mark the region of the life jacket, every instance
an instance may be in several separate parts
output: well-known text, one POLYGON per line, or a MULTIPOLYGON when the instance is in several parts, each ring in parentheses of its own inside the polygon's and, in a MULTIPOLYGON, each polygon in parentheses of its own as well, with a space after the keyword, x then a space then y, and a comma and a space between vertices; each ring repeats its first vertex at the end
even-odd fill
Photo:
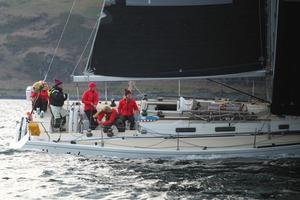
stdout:
POLYGON ((60 107, 64 105, 64 101, 67 99, 67 95, 63 93, 62 89, 61 88, 53 87, 49 92, 49 98, 50 96, 49 100, 50 104, 51 105, 60 107))
POLYGON ((99 100, 99 96, 97 91, 92 91, 88 89, 88 90, 85 91, 82 96, 82 103, 84 103, 84 111, 91 110, 96 110, 96 108, 95 108, 90 104, 94 104, 97 105, 99 100))
POLYGON ((129 99, 129 101, 126 100, 126 98, 123 98, 119 103, 118 107, 118 111, 121 117, 122 116, 132 116, 134 115, 134 111, 138 111, 139 109, 137 105, 135 100, 133 99, 129 99))
POLYGON ((34 98, 38 98, 42 100, 43 101, 48 101, 48 91, 46 90, 42 90, 38 92, 39 93, 33 92, 31 93, 31 97, 34 98))
POLYGON ((114 125, 114 123, 118 116, 117 111, 115 109, 111 109, 111 112, 109 113, 103 111, 102 110, 99 114, 97 118, 97 122, 100 123, 103 118, 104 117, 105 117, 105 121, 103 122, 103 126, 111 126, 113 123, 114 125))

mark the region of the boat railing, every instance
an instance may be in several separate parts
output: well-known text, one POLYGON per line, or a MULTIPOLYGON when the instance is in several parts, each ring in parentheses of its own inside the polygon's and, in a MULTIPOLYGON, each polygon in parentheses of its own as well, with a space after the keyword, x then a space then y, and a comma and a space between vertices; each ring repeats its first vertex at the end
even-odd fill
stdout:
POLYGON ((250 121, 248 120, 252 121, 256 120, 258 117, 257 115, 249 113, 250 112, 240 111, 215 111, 206 110, 202 111, 186 111, 182 113, 188 114, 191 118, 197 119, 201 119, 207 121, 250 121))
POLYGON ((173 118, 172 119, 176 118, 184 120, 184 119, 189 120, 194 120, 215 121, 234 120, 243 121, 248 120, 253 121, 258 119, 258 115, 244 111, 240 111, 220 110, 193 110, 173 111, 153 110, 146 111, 150 114, 152 114, 156 115, 160 117, 160 120, 169 119, 173 118))

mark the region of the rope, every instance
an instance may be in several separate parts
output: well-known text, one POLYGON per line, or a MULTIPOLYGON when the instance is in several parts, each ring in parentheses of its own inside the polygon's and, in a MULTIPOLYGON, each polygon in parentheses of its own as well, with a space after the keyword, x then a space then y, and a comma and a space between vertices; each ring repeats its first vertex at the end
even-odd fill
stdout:
POLYGON ((248 96, 258 100, 262 102, 268 103, 272 103, 266 100, 250 94, 248 93, 233 87, 221 82, 213 80, 214 79, 207 78, 207 80, 212 82, 223 86, 238 92, 240 93, 248 96))
MULTIPOLYGON (((239 144, 235 145, 219 146, 201 146, 190 142, 184 141, 181 139, 179 139, 181 143, 183 143, 189 145, 189 146, 180 145, 180 147, 192 147, 190 146, 201 148, 201 149, 206 148, 217 148, 234 147, 239 147, 252 145, 252 143, 239 144)), ((142 148, 147 148, 151 149, 151 148, 161 144, 167 141, 169 139, 164 139, 156 143, 146 146, 135 146, 120 144, 115 144, 107 141, 108 140, 112 138, 107 138, 105 143, 113 146, 124 147, 142 148)), ((172 148, 177 146, 167 146, 165 147, 159 147, 159 149, 172 148)), ((261 141, 257 143, 260 144, 268 140, 268 139, 264 140, 261 141)), ((284 137, 282 136, 281 136, 279 137, 284 137)))
MULTIPOLYGON (((196 147, 201 148, 203 148, 207 146, 202 146, 198 145, 188 142, 184 141, 181 139, 179 139, 180 142, 186 144, 196 147)), ((179 147, 182 147, 180 144, 179 147)))
POLYGON ((42 122, 40 122, 41 126, 43 127, 44 131, 46 134, 48 138, 48 141, 52 140, 50 138, 50 136, 48 132, 42 122))
MULTIPOLYGON (((197 147, 202 149, 205 148, 219 148, 240 147, 252 145, 252 143, 239 144, 235 145, 217 146, 201 146, 190 142, 184 141, 181 139, 179 139, 181 143, 183 143, 188 145, 190 146, 180 145, 180 147, 197 147)), ((156 143, 146 146, 135 146, 120 144, 116 144, 106 141, 111 139, 113 138, 106 138, 105 144, 112 145, 112 146, 125 147, 138 148, 151 149, 156 146, 161 144, 167 141, 169 139, 164 139, 156 143)), ((158 149, 174 148, 177 146, 166 146, 164 147, 158 147, 158 149)), ((266 139, 258 142, 257 144, 261 144, 264 142, 269 140, 270 139, 266 139)), ((90 140, 98 140, 98 138, 92 138, 94 139, 89 139, 86 141, 90 140)), ((79 142, 84 142, 85 140, 79 140, 79 142)), ((283 136, 279 136, 279 137, 283 137, 286 135, 281 135, 283 136)), ((78 141, 78 138, 76 138, 75 141, 78 141)))
POLYGON ((74 0, 71 8, 68 15, 66 22, 64 26, 58 42, 53 55, 49 64, 48 69, 43 81, 46 81, 48 74, 49 73, 54 60, 54 58, 55 56, 61 41, 64 33, 66 29, 68 23, 74 7, 77 0, 74 0))
POLYGON ((141 95, 143 96, 145 93, 141 92, 136 86, 135 82, 133 82, 132 86, 133 84, 133 86, 140 94, 141 95))
MULTIPOLYGON (((158 145, 163 143, 167 141, 167 140, 164 139, 164 140, 158 142, 148 146, 132 146, 128 145, 116 144, 111 143, 106 141, 105 143, 108 144, 115 146, 127 147, 140 148, 150 148, 158 145)), ((174 146, 169 146, 171 147, 159 147, 162 148, 170 148, 174 146)))
POLYGON ((36 96, 32 105, 32 109, 30 113, 30 115, 32 115, 35 107, 36 105, 36 103, 40 95, 40 91, 39 91, 37 96, 36 96))

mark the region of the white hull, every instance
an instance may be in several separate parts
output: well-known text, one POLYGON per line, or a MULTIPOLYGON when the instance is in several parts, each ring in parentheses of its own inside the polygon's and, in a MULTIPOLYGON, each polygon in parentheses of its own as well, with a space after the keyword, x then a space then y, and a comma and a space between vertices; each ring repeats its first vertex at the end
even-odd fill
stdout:
POLYGON ((192 133, 186 132, 179 133, 182 135, 201 135, 205 134, 209 135, 224 134, 237 134, 235 133, 244 134, 252 134, 256 132, 263 133, 269 133, 292 132, 298 132, 300 129, 300 125, 299 118, 292 117, 279 119, 274 117, 272 118, 256 121, 241 121, 219 122, 209 122, 194 120, 193 121, 187 120, 172 120, 172 122, 167 120, 159 122, 146 122, 141 124, 142 128, 148 132, 154 134, 156 133, 166 135, 176 135, 177 133, 174 127, 191 128, 195 128, 197 131, 192 133), (216 127, 234 127, 234 131, 227 130, 225 131, 220 131, 216 132, 216 127), (280 129, 279 126, 281 125, 285 125, 288 124, 289 126, 288 128, 280 129), (157 128, 159 125, 159 129, 157 128))
POLYGON ((92 156, 102 156, 124 158, 132 158, 137 159, 150 158, 173 159, 200 159, 221 158, 244 157, 258 157, 262 158, 273 157, 292 157, 300 155, 300 143, 294 145, 290 144, 285 146, 271 146, 262 148, 246 147, 241 147, 229 148, 227 147, 210 149, 184 150, 169 149, 165 150, 159 149, 154 149, 128 148, 104 147, 88 145, 77 144, 73 144, 61 142, 57 143, 53 142, 39 141, 27 141, 21 149, 37 150, 49 153, 59 153, 79 155, 92 156))
MULTIPOLYGON (((107 137, 105 133, 100 129, 93 131, 93 137, 87 137, 85 129, 81 134, 72 127, 66 128, 71 132, 53 133, 49 133, 50 117, 46 114, 44 118, 34 117, 34 121, 38 123, 42 131, 40 136, 31 136, 27 128, 27 124, 25 120, 20 124, 14 140, 11 144, 11 148, 36 150, 51 153, 60 153, 90 156, 101 156, 125 158, 139 158, 186 159, 223 158, 238 157, 291 157, 300 156, 300 118, 296 117, 292 117, 280 118, 275 116, 249 121, 214 121, 210 122, 198 120, 174 119, 170 120, 166 118, 162 120, 147 122, 140 122, 136 131, 127 130, 119 133, 114 129, 114 137, 107 137)), ((75 109, 75 113, 70 112, 70 119, 80 119, 73 115, 80 112, 75 109)), ((69 121, 69 126, 75 123, 69 121)))

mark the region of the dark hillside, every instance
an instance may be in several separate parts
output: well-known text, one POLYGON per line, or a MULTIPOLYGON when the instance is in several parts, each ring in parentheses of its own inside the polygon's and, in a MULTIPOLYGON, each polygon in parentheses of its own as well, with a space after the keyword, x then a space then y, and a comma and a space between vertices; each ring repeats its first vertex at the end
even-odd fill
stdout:
MULTIPOLYGON (((42 79, 45 75, 67 18, 73 2, 72 0, 59 1, 45 0, 2 0, 0 3, 0 80, 1 85, 0 88, 3 94, 3 90, 18 90, 31 83, 36 80, 42 79)), ((56 56, 53 62, 53 66, 49 74, 50 78, 57 78, 61 79, 65 82, 69 82, 70 78, 67 74, 71 73, 79 57, 96 21, 97 15, 99 11, 100 1, 90 0, 78 0, 74 7, 72 14, 56 56)), ((87 55, 85 55, 79 67, 78 71, 82 71, 86 60, 87 55)))
MULTIPOLYGON (((73 0, 0 0, 0 98, 24 97, 26 85, 27 86, 38 80, 43 79, 47 71, 64 25, 68 16, 73 0)), ((98 14, 101 0, 77 0, 67 27, 51 69, 48 76, 50 81, 55 78, 64 80, 66 89, 71 95, 76 96, 76 91, 75 84, 70 82, 70 74, 73 70, 82 52, 94 25, 98 14)), ((220 86, 204 80, 181 81, 181 94, 187 96, 210 97, 227 97, 232 95, 232 91, 220 86)), ((140 82, 136 83, 139 90, 146 93, 150 96, 173 95, 178 95, 178 81, 156 81, 140 82)), ((108 96, 118 98, 122 95, 123 88, 127 87, 127 83, 108 83, 109 89, 108 96)), ((239 79, 229 81, 224 80, 236 87, 251 93, 253 83, 252 79, 243 80, 239 79)), ((258 79, 255 83, 255 93, 263 98, 266 96, 265 83, 265 79, 258 79)), ((75 73, 80 74, 84 69, 88 54, 86 51, 75 73)), ((99 83, 99 88, 102 100, 104 97, 104 83, 99 83)), ((81 84, 80 93, 82 92, 86 84, 81 84)), ((134 90, 135 95, 139 93, 134 90)))

